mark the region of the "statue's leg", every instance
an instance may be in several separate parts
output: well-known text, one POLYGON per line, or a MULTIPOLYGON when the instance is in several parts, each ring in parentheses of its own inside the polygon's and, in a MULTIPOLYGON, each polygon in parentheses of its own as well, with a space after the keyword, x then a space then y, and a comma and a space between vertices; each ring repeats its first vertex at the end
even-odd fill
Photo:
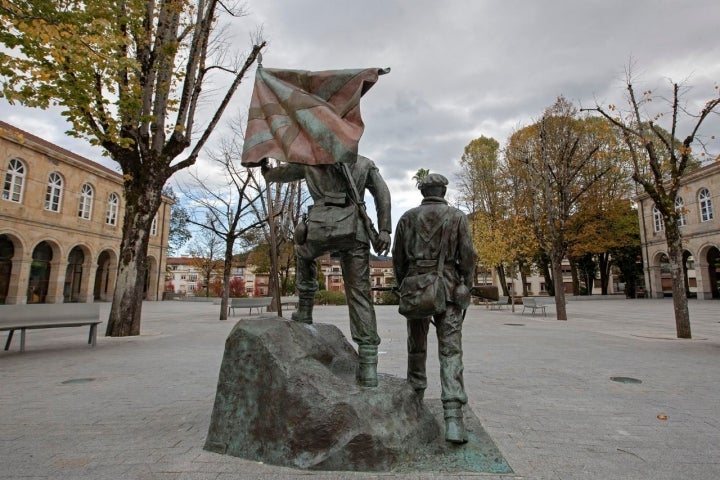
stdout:
POLYGON ((297 264, 296 279, 296 288, 298 292, 299 299, 297 312, 293 312, 291 316, 292 320, 310 324, 313 323, 312 314, 314 303, 314 295, 318 288, 317 273, 317 268, 315 259, 309 249, 304 245, 296 247, 297 264))
POLYGON ((462 351, 462 312, 456 304, 448 304, 446 313, 435 317, 437 334, 439 346, 439 354, 442 392, 441 397, 444 409, 446 428, 446 440, 455 443, 464 443, 468 440, 463 421, 462 406, 467 403, 467 396, 464 389, 462 351))
POLYGON ((407 349, 408 353, 407 376, 407 381, 413 388, 422 401, 427 384, 426 366, 427 352, 427 337, 430 321, 429 317, 424 319, 407 319, 407 349))
POLYGON ((342 253, 341 258, 341 264, 349 312, 351 336, 358 346, 359 363, 356 375, 359 385, 371 387, 377 386, 377 347, 380 343, 380 339, 377 333, 376 318, 370 292, 369 244, 359 243, 354 247, 342 253))

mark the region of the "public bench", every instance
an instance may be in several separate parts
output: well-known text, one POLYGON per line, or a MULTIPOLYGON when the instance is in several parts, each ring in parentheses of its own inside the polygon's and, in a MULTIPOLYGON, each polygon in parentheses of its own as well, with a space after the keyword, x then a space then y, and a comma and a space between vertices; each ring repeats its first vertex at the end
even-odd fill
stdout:
POLYGON ((297 308, 299 303, 299 297, 297 296, 282 296, 281 299, 281 305, 284 306, 292 306, 293 308, 297 308))
POLYGON ((15 330, 20 330, 20 351, 24 351, 26 342, 26 329, 58 328, 89 326, 88 345, 96 346, 97 325, 101 323, 99 311, 101 305, 94 303, 64 303, 62 304, 34 304, 0 305, 0 331, 9 331, 4 350, 9 350, 15 330))
POLYGON ((505 307, 510 305, 509 304, 509 297, 505 296, 501 296, 495 301, 491 300, 487 301, 486 305, 488 305, 491 311, 492 310, 500 310, 505 307))
MULTIPOLYGON (((272 304, 272 297, 248 297, 246 298, 229 298, 230 302, 229 309, 231 310, 233 315, 235 315, 235 308, 248 308, 251 315, 254 308, 260 313, 264 307, 266 309, 272 304)), ((281 306, 292 306, 293 308, 297 308, 299 301, 299 297, 295 296, 281 296, 281 306)))
POLYGON ((270 306, 272 301, 272 297, 249 297, 247 298, 231 298, 229 307, 233 315, 235 315, 235 309, 240 308, 248 308, 251 315, 254 308, 258 313, 270 306))
POLYGON ((530 309, 532 315, 535 315, 536 311, 541 311, 543 314, 543 316, 546 316, 546 305, 540 303, 534 298, 527 297, 523 297, 522 302, 523 300, 523 309, 521 313, 523 315, 526 309, 530 309))

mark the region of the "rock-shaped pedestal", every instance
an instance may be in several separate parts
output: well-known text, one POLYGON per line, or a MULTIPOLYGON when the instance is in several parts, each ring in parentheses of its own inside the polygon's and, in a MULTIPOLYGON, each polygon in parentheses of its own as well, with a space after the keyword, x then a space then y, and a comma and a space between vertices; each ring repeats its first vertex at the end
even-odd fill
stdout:
POLYGON ((267 315, 239 321, 227 338, 210 426, 205 449, 268 463, 306 469, 373 471, 389 470, 420 451, 440 435, 440 428, 434 417, 416 397, 414 391, 403 379, 381 374, 378 388, 359 388, 355 382, 356 352, 337 327, 326 324, 307 325, 267 315))

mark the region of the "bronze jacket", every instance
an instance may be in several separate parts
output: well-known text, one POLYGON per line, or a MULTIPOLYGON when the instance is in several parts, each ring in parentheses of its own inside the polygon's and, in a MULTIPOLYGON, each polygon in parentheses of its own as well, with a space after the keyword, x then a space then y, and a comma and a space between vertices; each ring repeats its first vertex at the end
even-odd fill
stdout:
POLYGON ((419 206, 407 211, 400 219, 397 225, 392 250, 392 261, 398 286, 406 276, 437 269, 437 262, 443 235, 443 226, 449 230, 445 247, 444 274, 446 298, 451 299, 454 288, 459 284, 461 277, 468 288, 472 287, 474 270, 477 256, 466 216, 460 209, 449 206, 442 197, 426 197, 419 206))
MULTIPOLYGON (((305 179, 309 192, 315 203, 323 203, 327 194, 348 193, 348 185, 338 165, 326 165, 308 166, 300 164, 284 164, 272 169, 264 176, 269 182, 287 182, 305 179)), ((366 188, 373 197, 377 214, 378 224, 378 230, 392 232, 390 191, 374 162, 367 158, 358 155, 356 163, 349 164, 352 177, 362 202, 366 188)), ((363 224, 358 225, 358 240, 368 241, 368 237, 363 224)))

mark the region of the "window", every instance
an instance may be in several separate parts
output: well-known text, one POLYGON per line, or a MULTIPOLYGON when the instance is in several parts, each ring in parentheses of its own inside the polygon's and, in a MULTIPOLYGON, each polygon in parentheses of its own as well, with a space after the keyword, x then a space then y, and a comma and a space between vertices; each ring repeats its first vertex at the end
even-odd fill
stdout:
POLYGON ((152 236, 156 236, 157 234, 157 213, 153 219, 150 230, 150 235, 152 236))
POLYGON ((678 222, 678 226, 682 227, 686 225, 686 216, 684 206, 684 202, 681 196, 677 196, 675 202, 675 210, 679 213, 678 222))
POLYGON ((113 225, 113 226, 117 225, 117 220, 119 203, 119 199, 116 193, 111 193, 108 198, 108 202, 106 216, 106 224, 113 225))
POLYGON ((9 163, 5 178, 2 195, 3 199, 18 203, 22 202, 22 195, 24 187, 24 183, 26 172, 25 165, 19 159, 11 159, 9 163))
POLYGON ((45 202, 45 210, 59 212, 61 206, 63 187, 63 180, 59 173, 53 172, 49 177, 46 191, 45 202))
POLYGON ((698 196, 698 200, 700 211, 701 222, 706 222, 714 218, 712 202, 709 190, 705 188, 700 190, 698 196))
POLYGON ((94 192, 93 187, 89 184, 85 183, 82 187, 80 197, 80 201, 78 211, 78 217, 88 220, 91 218, 92 207, 94 192))
POLYGON ((660 212, 657 207, 658 206, 654 206, 653 209, 654 231, 656 232, 660 232, 664 231, 664 224, 662 216, 660 212))
POLYGON ((198 280, 198 275, 196 274, 190 274, 189 277, 189 281, 193 282, 197 282, 198 280))

